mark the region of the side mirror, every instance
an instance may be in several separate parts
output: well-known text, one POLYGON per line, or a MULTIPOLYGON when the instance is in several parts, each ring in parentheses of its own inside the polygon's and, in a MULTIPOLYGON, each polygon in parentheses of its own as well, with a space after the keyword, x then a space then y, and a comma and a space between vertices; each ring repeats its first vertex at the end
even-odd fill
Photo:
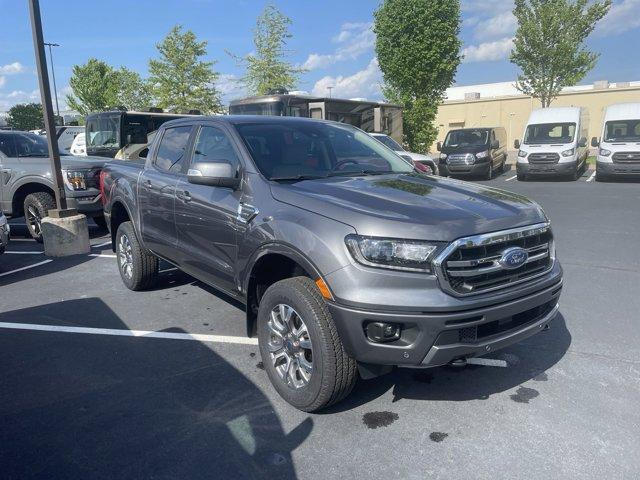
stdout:
POLYGON ((149 152, 149 148, 147 147, 145 147, 138 153, 138 157, 141 158, 147 158, 149 152))
POLYGON ((599 146, 599 142, 597 137, 592 137, 591 142, 591 146, 593 147, 597 147, 599 146))
POLYGON ((520 149, 520 142, 517 138, 515 141, 514 139, 514 148, 516 149, 520 149))
POLYGON ((498 149, 500 146, 500 144, 498 140, 496 139, 491 142, 491 148, 494 149, 498 149))
POLYGON ((441 142, 437 142, 437 143, 436 147, 437 151, 441 151, 442 149, 442 144, 441 142))
POLYGON ((223 160, 215 162, 196 162, 190 167, 187 173, 187 178, 189 183, 209 186, 230 188, 236 190, 240 185, 240 179, 236 177, 236 172, 231 163, 223 160))
POLYGON ((581 137, 578 144, 579 147, 586 147, 587 145, 587 138, 585 137, 581 137))

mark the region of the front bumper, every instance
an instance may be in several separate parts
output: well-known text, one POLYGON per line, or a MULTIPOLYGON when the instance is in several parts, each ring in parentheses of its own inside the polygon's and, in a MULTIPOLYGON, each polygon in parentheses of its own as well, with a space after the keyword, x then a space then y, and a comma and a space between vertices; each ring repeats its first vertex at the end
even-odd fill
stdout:
POLYGON ((477 163, 470 165, 458 164, 454 164, 450 165, 442 162, 440 166, 440 174, 447 176, 479 176, 487 174, 489 166, 489 162, 477 163))
POLYGON ((67 191, 67 203, 69 208, 75 208, 80 213, 84 214, 89 217, 94 217, 103 215, 103 208, 100 191, 96 189, 90 189, 85 191, 75 191, 71 192, 67 191))
POLYGON ((558 310, 558 302, 562 287, 562 280, 558 277, 558 281, 539 290, 517 299, 484 307, 453 312, 411 313, 376 311, 352 308, 332 303, 328 305, 343 343, 350 356, 362 363, 384 365, 431 367, 447 364, 456 359, 477 356, 506 347, 540 331, 554 319, 558 310), (375 343, 368 340, 365 334, 365 326, 372 321, 401 324, 403 328, 401 338, 391 343, 375 343))
POLYGON ((571 175, 575 172, 578 166, 577 160, 569 162, 557 163, 530 163, 516 162, 516 172, 521 175, 563 175, 561 176, 571 175))
POLYGON ((617 176, 640 176, 640 163, 626 163, 604 162, 596 161, 596 170, 597 174, 601 175, 614 177, 617 176))

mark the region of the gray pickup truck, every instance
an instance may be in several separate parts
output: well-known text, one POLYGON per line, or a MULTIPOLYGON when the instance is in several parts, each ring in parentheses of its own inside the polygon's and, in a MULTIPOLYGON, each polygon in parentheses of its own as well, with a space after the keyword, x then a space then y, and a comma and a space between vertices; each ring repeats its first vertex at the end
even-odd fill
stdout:
MULTIPOLYGON (((0 131, 0 209, 9 217, 19 217, 24 215, 29 233, 37 241, 42 242, 40 222, 50 209, 55 208, 54 184, 52 178, 46 137, 27 132, 15 131, 0 131)), ((61 155, 61 163, 66 191, 68 206, 94 219, 98 226, 105 227, 99 184, 99 176, 106 159, 97 157, 76 157, 69 155, 61 155)))
POLYGON ((151 145, 145 163, 111 161, 102 172, 105 212, 121 277, 127 287, 135 291, 151 287, 158 277, 158 263, 161 258, 245 304, 248 335, 257 334, 264 367, 277 392, 292 405, 304 411, 315 411, 343 399, 352 389, 358 375, 370 379, 396 366, 424 368, 450 364, 464 365, 467 358, 492 352, 543 330, 556 317, 563 273, 555 255, 554 242, 548 219, 540 207, 525 197, 493 188, 422 174, 398 155, 361 130, 345 124, 290 117, 219 116, 182 119, 163 124, 151 145))

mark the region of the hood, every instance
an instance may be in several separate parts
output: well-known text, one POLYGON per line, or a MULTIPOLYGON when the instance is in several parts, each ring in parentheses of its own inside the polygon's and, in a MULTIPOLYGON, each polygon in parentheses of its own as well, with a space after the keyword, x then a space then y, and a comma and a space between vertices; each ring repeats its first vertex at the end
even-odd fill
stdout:
POLYGON ((103 157, 89 156, 85 156, 61 155, 61 165, 63 169, 88 169, 99 168, 103 167, 106 163, 112 159, 103 157))
POLYGON ((560 153, 564 151, 575 147, 576 146, 574 142, 568 143, 541 144, 531 143, 533 144, 521 144, 520 149, 529 153, 560 153))
POLYGON ((613 142, 605 141, 600 142, 600 147, 605 149, 610 150, 614 153, 619 152, 635 152, 640 151, 640 141, 629 141, 625 142, 617 141, 613 142))
POLYGON ((434 161, 434 160, 431 156, 412 152, 406 151, 399 151, 398 154, 410 157, 414 162, 417 161, 434 161))
POLYGON ((452 241, 460 237, 529 225, 546 221, 544 213, 537 204, 520 195, 481 185, 438 177, 429 177, 416 174, 398 174, 393 175, 358 177, 338 177, 303 181, 292 184, 277 184, 272 186, 272 194, 276 200, 314 212, 352 226, 359 234, 374 236, 441 241, 452 241))

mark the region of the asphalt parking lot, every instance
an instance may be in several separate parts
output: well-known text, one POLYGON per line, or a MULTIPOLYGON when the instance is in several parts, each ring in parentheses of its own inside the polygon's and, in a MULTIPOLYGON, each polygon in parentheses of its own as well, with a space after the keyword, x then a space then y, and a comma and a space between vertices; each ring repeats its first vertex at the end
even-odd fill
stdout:
POLYGON ((293 409, 278 397, 261 367, 257 344, 244 336, 244 313, 238 304, 165 264, 161 283, 154 291, 131 293, 121 283, 107 237, 92 226, 92 254, 55 260, 44 258, 41 245, 26 239, 25 229, 14 221, 12 242, 0 261, 0 462, 3 478, 306 478, 492 478, 637 478, 640 467, 640 294, 640 182, 595 183, 590 170, 577 182, 544 181, 518 182, 510 171, 489 182, 480 182, 522 193, 541 203, 552 222, 565 275, 560 314, 548 330, 488 357, 496 366, 471 365, 461 369, 401 370, 375 380, 359 382, 350 398, 326 412, 310 415, 293 409))

